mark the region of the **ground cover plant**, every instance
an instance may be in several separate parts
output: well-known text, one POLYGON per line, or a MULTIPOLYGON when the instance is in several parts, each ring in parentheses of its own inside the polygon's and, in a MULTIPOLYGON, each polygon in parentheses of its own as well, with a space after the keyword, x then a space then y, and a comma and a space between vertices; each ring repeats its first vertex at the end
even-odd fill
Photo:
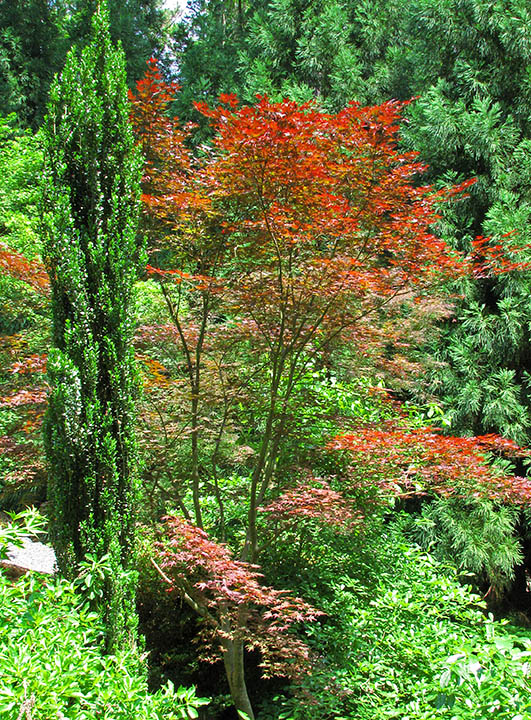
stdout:
POLYGON ((332 621, 311 629, 311 641, 328 659, 316 672, 307 689, 314 697, 305 704, 281 693, 265 703, 259 717, 265 719, 299 720, 316 716, 338 720, 349 718, 407 718, 414 720, 433 718, 525 718, 529 716, 529 654, 531 650, 529 634, 520 628, 497 622, 485 612, 484 601, 456 580, 454 568, 441 563, 406 541, 400 522, 388 527, 378 536, 379 547, 373 546, 372 577, 360 573, 360 567, 342 575, 340 571, 328 578, 330 584, 323 605, 332 621))

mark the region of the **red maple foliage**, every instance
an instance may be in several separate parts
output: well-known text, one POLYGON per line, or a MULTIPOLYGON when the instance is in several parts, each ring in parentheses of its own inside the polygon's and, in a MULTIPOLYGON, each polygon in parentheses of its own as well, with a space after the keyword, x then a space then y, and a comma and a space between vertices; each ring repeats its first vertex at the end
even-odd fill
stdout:
POLYGON ((47 367, 47 355, 43 354, 32 354, 12 364, 8 371, 14 375, 22 375, 36 373, 40 373, 45 374, 47 367))
POLYGON ((0 268, 8 275, 17 280, 24 282, 38 292, 47 296, 49 293, 49 278, 44 266, 39 260, 29 260, 20 253, 7 246, 5 243, 0 243, 0 268))
POLYGON ((28 405, 39 405, 45 403, 47 399, 47 390, 38 386, 33 388, 26 388, 13 391, 7 395, 0 397, 0 407, 6 407, 13 408, 28 405))
POLYGON ((346 483, 361 488, 371 486, 379 488, 384 494, 398 496, 429 494, 449 496, 486 498, 500 502, 528 505, 531 501, 531 479, 507 476, 491 464, 492 454, 514 457, 531 457, 531 450, 521 448, 512 441, 493 434, 476 437, 451 437, 442 435, 433 428, 410 430, 395 428, 381 430, 366 426, 354 433, 337 436, 329 445, 329 449, 347 452, 352 459, 346 472, 346 483))
POLYGON ((235 698, 246 692, 243 678, 239 678, 234 657, 246 651, 259 650, 261 660, 260 664, 264 677, 279 676, 294 678, 309 670, 310 656, 309 649, 292 630, 297 625, 317 619, 322 613, 288 592, 264 585, 257 567, 234 559, 230 550, 225 546, 210 540, 205 532, 182 518, 173 516, 165 518, 167 541, 157 544, 158 557, 163 575, 171 591, 175 591, 202 617, 204 624, 202 634, 202 658, 213 663, 223 657, 231 690, 235 698))
POLYGON ((25 503, 31 504, 43 497, 46 480, 46 475, 42 443, 42 424, 47 398, 47 387, 44 374, 46 369, 46 354, 32 352, 28 344, 28 336, 26 332, 0 337, 0 362, 3 372, 2 376, 3 390, 0 396, 0 408, 9 410, 9 436, 0 437, 0 453, 3 463, 2 487, 0 494, 0 501, 6 506, 25 503))
POLYGON ((131 104, 131 123, 146 162, 142 184, 142 199, 149 211, 145 215, 144 228, 151 239, 151 249, 163 239, 165 244, 172 245, 171 234, 178 229, 184 232, 189 224, 194 224, 197 213, 210 206, 210 201, 202 192, 200 173, 200 166, 187 146, 188 132, 169 116, 170 105, 179 87, 177 83, 165 83, 155 61, 152 57, 148 63, 148 69, 144 77, 137 84, 135 93, 128 93, 131 104))
POLYGON ((339 492, 332 489, 327 481, 317 479, 311 479, 306 482, 289 489, 284 492, 262 510, 275 518, 291 524, 295 524, 306 521, 315 521, 320 524, 330 527, 341 533, 349 532, 362 522, 363 518, 360 512, 350 507, 347 499, 339 492))

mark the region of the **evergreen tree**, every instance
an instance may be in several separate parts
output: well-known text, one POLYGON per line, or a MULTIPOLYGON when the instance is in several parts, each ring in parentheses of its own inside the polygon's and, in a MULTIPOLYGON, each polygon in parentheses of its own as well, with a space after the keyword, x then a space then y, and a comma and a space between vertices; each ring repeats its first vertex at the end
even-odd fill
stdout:
POLYGON ((64 8, 62 2, 51 2, 47 0, 11 0, 0 3, 0 114, 5 115, 16 112, 22 124, 37 127, 42 120, 49 88, 54 72, 58 70, 66 52, 67 41, 61 26, 61 12, 64 8))
MULTIPOLYGON (((524 0, 514 0, 494 6, 486 0, 419 0, 411 5, 409 19, 401 28, 414 46, 415 67, 409 65, 408 82, 403 84, 404 92, 421 97, 411 106, 403 140, 408 147, 418 151, 430 167, 431 179, 439 184, 467 177, 478 178, 467 202, 446 211, 440 229, 445 238, 467 252, 474 236, 482 234, 508 249, 530 243, 529 219, 531 215, 531 145, 529 139, 531 108, 531 28, 529 6, 524 0)), ((468 283, 457 288, 462 297, 455 314, 443 328, 441 340, 431 350, 441 362, 431 376, 431 390, 443 399, 453 418, 452 431, 467 434, 498 432, 523 444, 531 441, 531 391, 528 372, 531 357, 530 296, 531 273, 516 272, 468 283)), ((405 35, 394 53, 395 70, 388 73, 389 89, 406 66, 407 44, 405 35)))
MULTIPOLYGON (((175 107, 180 119, 198 121, 192 103, 198 99, 213 103, 222 92, 241 94, 243 86, 238 57, 245 43, 247 18, 251 11, 251 4, 242 0, 191 0, 188 4, 186 16, 172 29, 171 49, 178 68, 178 78, 182 90, 176 98, 175 107)), ((258 6, 261 0, 253 4, 258 6)))
MULTIPOLYGON (((63 66, 67 50, 74 44, 83 45, 88 42, 91 30, 91 18, 98 4, 97 0, 10 0, 0 3, 0 116, 16 111, 20 125, 36 128, 42 123, 51 82, 55 73, 63 66)), ((151 55, 163 56, 168 37, 170 12, 164 9, 162 0, 109 0, 110 34, 114 42, 121 41, 125 53, 128 82, 131 87, 143 74, 147 61, 151 55)))
POLYGON ((391 3, 374 2, 370 3, 364 1, 354 4, 339 0, 271 0, 258 8, 249 23, 247 44, 240 54, 240 68, 245 81, 244 94, 249 97, 256 93, 266 91, 274 97, 292 97, 298 100, 316 99, 319 103, 332 110, 338 110, 351 100, 366 102, 371 94, 370 82, 377 59, 389 41, 390 35, 387 19, 391 3))
POLYGON ((72 577, 78 563, 90 554, 99 559, 107 557, 108 572, 101 606, 108 630, 108 646, 117 646, 134 636, 134 518, 137 487, 136 450, 134 434, 134 399, 136 384, 132 344, 132 291, 142 250, 138 246, 136 232, 141 163, 135 147, 129 122, 124 53, 111 45, 107 11, 100 9, 94 17, 91 42, 81 53, 71 50, 61 76, 54 81, 45 128, 45 188, 43 231, 44 256, 52 287, 54 349, 49 358, 49 380, 52 388, 45 426, 46 447, 49 466, 49 498, 51 502, 51 534, 61 572, 72 577))
POLYGON ((266 93, 273 99, 291 98, 301 102, 315 98, 324 107, 336 111, 352 99, 371 103, 378 93, 381 71, 376 72, 395 34, 388 29, 395 25, 395 7, 401 0, 361 0, 355 4, 340 0, 260 0, 252 3, 232 0, 194 0, 189 3, 187 16, 174 29, 173 48, 178 66, 182 92, 177 101, 178 116, 189 119, 192 99, 198 98, 213 102, 221 92, 234 92, 246 101, 253 102, 256 94, 266 93))
MULTIPOLYGON (((169 12, 163 8, 163 0, 107 0, 111 38, 113 42, 121 42, 125 54, 127 75, 130 88, 144 74, 147 60, 154 54, 162 56, 169 32, 169 12)), ((99 4, 98 0, 75 0, 71 4, 69 20, 69 34, 71 43, 85 43, 90 37, 92 16, 99 4)))

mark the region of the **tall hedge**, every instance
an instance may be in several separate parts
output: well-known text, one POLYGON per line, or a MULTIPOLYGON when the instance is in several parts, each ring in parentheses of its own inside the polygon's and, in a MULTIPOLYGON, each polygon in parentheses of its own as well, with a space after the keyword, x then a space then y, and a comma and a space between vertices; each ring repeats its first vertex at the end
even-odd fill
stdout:
POLYGON ((129 123, 125 64, 122 49, 111 46, 107 10, 100 8, 94 16, 91 42, 82 52, 70 51, 63 72, 53 83, 45 126, 45 183, 43 225, 43 254, 51 280, 54 347, 49 359, 50 400, 45 425, 51 511, 51 533, 61 572, 70 577, 75 573, 78 562, 90 554, 98 558, 108 555, 109 570, 102 609, 108 632, 108 647, 120 645, 134 637, 134 547, 135 501, 137 490, 137 454, 134 435, 134 401, 136 382, 132 344, 132 289, 143 253, 136 235, 141 165, 129 123))

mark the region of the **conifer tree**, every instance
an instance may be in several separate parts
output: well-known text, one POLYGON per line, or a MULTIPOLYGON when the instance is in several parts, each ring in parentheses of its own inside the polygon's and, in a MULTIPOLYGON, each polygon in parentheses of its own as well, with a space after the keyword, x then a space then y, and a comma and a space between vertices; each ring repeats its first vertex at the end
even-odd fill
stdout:
MULTIPOLYGON (((423 0, 411 6, 409 22, 402 27, 403 36, 393 55, 389 54, 389 78, 407 75, 408 82, 403 84, 406 93, 421 96, 411 106, 403 140, 408 149, 418 150, 435 183, 442 184, 470 176, 478 178, 467 202, 446 211, 439 230, 448 242, 467 252, 475 235, 489 236, 493 245, 503 245, 510 254, 511 248, 530 246, 529 218, 531 214, 529 179, 531 171, 529 65, 531 61, 529 12, 528 3, 517 0, 494 6, 486 0, 443 1, 423 0), (405 60, 413 54, 415 68, 405 60), (408 47, 407 38, 412 40, 414 52, 408 47), (413 36, 413 17, 417 28, 413 36)), ((531 348, 529 287, 531 272, 504 273, 498 277, 476 279, 457 288, 461 297, 453 317, 442 327, 442 335, 430 352, 438 361, 431 373, 431 391, 441 397, 452 418, 452 431, 461 434, 499 433, 527 445, 531 437, 531 400, 529 370, 531 348)))
POLYGON ((53 74, 64 60, 68 39, 63 31, 61 19, 65 11, 64 3, 45 0, 12 0, 0 3, 0 114, 5 115, 16 111, 20 125, 30 125, 35 128, 41 123, 45 109, 46 100, 53 74))
POLYGON ((75 573, 78 563, 90 555, 108 566, 101 605, 108 631, 108 647, 121 645, 134 637, 134 515, 137 481, 134 421, 135 370, 132 345, 132 290, 143 249, 139 248, 136 233, 141 165, 129 123, 124 54, 111 45, 106 8, 98 10, 94 17, 90 44, 81 52, 70 51, 64 70, 53 84, 45 128, 45 153, 46 157, 43 235, 44 257, 51 280, 54 348, 49 357, 49 382, 52 387, 44 430, 49 468, 49 498, 51 502, 51 533, 60 570, 69 577, 75 573))
MULTIPOLYGON (((251 11, 251 4, 240 0, 190 0, 187 4, 187 13, 173 28, 171 48, 178 71, 177 76, 182 89, 175 99, 175 108, 179 117, 184 120, 197 120, 197 115, 193 109, 193 102, 199 100, 214 102, 220 93, 240 93, 243 87, 238 57, 244 46, 246 37, 246 19, 251 11)), ((261 4, 263 0, 254 0, 253 7, 261 4)))
POLYGON ((255 0, 251 3, 232 0, 194 0, 188 3, 188 13, 175 29, 174 36, 179 81, 183 89, 176 103, 179 117, 190 119, 191 98, 214 102, 220 93, 233 92, 248 102, 254 102, 255 94, 265 94, 278 101, 286 97, 302 102, 313 99, 328 110, 337 111, 353 99, 364 103, 391 98, 379 92, 380 85, 387 80, 387 66, 380 67, 388 48, 394 41, 401 13, 394 10, 401 0, 361 0, 355 3, 337 0, 255 0))
MULTIPOLYGON (((170 11, 164 8, 163 0, 107 0, 111 39, 115 42, 121 42, 125 55, 128 81, 131 86, 143 74, 146 62, 151 55, 162 56, 168 37, 170 22, 170 11)), ((72 0, 69 4, 69 39, 71 43, 76 42, 83 44, 90 38, 91 17, 99 4, 99 0, 72 0)))
MULTIPOLYGON (((99 0, 12 0, 0 3, 0 116, 16 112, 20 126, 36 129, 41 125, 46 109, 47 98, 54 75, 64 64, 68 49, 75 44, 84 45, 89 41, 92 17, 99 0)), ((164 56, 171 24, 171 12, 163 6, 163 0, 107 0, 112 41, 121 41, 125 53, 128 81, 131 86, 143 74, 146 62, 152 54, 160 59, 164 56)))

